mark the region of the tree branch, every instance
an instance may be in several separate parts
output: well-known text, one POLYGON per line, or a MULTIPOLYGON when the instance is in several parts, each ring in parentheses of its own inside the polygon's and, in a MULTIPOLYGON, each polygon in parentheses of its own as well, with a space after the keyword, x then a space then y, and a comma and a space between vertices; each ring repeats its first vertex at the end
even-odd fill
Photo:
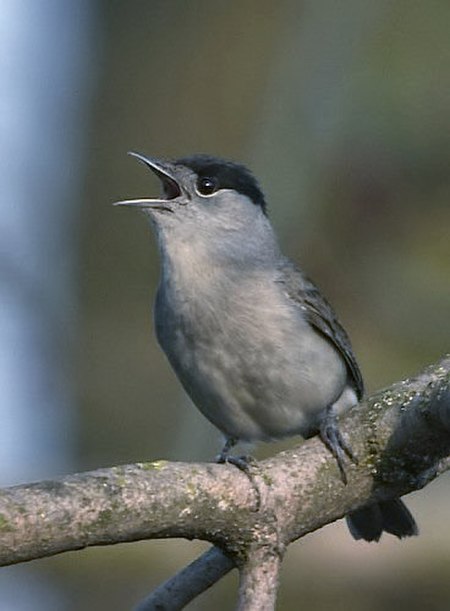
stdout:
MULTIPOLYGON (((363 505, 399 496, 422 487, 450 466, 450 356, 411 379, 398 383, 373 395, 348 413, 339 425, 359 459, 359 465, 348 464, 348 486, 343 485, 335 462, 317 438, 250 467, 250 477, 230 465, 169 463, 162 461, 115 467, 67 477, 58 480, 12 487, 0 491, 0 566, 90 546, 152 538, 171 537, 199 538, 210 541, 222 549, 231 560, 219 567, 224 557, 209 551, 209 570, 217 570, 216 580, 229 569, 232 560, 241 570, 241 592, 254 592, 256 582, 267 597, 277 580, 277 567, 287 544, 363 505), (263 559, 256 568, 253 558, 263 559)), ((194 582, 195 575, 204 569, 204 559, 192 565, 187 580, 194 582)), ((183 588, 183 572, 172 580, 170 589, 183 588)), ((207 578, 194 588, 196 593, 212 584, 207 578)))
POLYGON ((177 611, 183 608, 196 597, 210 587, 235 567, 235 563, 218 548, 213 547, 174 576, 162 584, 136 607, 134 611, 177 611))
POLYGON ((281 558, 277 551, 272 549, 271 548, 256 548, 249 556, 248 561, 240 568, 239 601, 237 611, 271 611, 275 608, 276 596, 278 587, 281 558))

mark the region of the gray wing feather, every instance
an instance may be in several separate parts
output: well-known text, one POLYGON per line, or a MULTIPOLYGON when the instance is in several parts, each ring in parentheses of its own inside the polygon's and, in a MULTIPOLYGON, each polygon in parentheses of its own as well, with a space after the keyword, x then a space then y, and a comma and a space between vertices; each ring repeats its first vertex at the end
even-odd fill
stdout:
POLYGON ((364 391, 364 386, 362 376, 354 355, 348 335, 338 320, 333 309, 314 284, 297 269, 291 261, 287 261, 279 268, 280 276, 278 280, 284 287, 286 293, 301 309, 306 320, 325 337, 330 340, 345 360, 350 377, 357 393, 358 399, 362 398, 364 391))

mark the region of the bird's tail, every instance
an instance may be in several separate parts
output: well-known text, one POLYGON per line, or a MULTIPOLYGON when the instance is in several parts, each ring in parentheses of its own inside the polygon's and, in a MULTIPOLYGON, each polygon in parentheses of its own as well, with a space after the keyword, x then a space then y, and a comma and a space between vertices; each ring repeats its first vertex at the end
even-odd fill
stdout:
POLYGON ((412 536, 418 534, 418 527, 412 515, 404 503, 399 499, 395 499, 364 507, 349 514, 346 517, 347 524, 351 534, 356 540, 363 539, 367 541, 379 541, 383 531, 387 532, 401 538, 412 536))

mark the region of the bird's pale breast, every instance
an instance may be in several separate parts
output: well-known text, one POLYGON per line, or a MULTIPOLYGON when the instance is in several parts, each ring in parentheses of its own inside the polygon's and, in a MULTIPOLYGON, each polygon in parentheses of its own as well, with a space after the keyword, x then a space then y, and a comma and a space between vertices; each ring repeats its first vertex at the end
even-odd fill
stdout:
POLYGON ((222 273, 220 290, 203 282, 183 287, 177 282, 164 283, 164 289, 159 291, 155 312, 158 340, 186 390, 202 413, 226 435, 243 440, 273 439, 295 434, 309 435, 316 430, 321 413, 339 397, 345 387, 347 374, 344 362, 334 347, 303 320, 300 308, 290 302, 276 283, 268 280, 267 273, 241 279, 229 278, 226 283, 222 273))

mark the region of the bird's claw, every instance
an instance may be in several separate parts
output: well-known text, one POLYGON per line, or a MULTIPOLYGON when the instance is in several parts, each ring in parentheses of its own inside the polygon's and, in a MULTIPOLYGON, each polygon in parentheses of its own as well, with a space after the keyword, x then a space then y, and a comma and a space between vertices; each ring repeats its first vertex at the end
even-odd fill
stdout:
POLYGON ((224 456, 221 452, 216 458, 216 462, 220 464, 227 463, 236 466, 240 470, 248 474, 251 466, 257 462, 253 457, 249 455, 237 456, 232 456, 228 455, 224 456))
POLYGON ((261 505, 261 494, 258 486, 254 479, 251 467, 256 465, 257 461, 253 457, 248 455, 242 456, 233 456, 229 454, 230 451, 237 442, 233 438, 228 438, 221 452, 216 457, 216 463, 223 464, 227 463, 235 466, 248 477, 256 494, 256 506, 255 511, 258 511, 261 505))
POLYGON ((345 466, 345 460, 347 456, 354 464, 358 464, 358 461, 350 446, 340 432, 337 421, 334 415, 328 413, 322 422, 319 433, 321 440, 337 461, 341 477, 344 484, 347 484, 347 476, 345 466))

